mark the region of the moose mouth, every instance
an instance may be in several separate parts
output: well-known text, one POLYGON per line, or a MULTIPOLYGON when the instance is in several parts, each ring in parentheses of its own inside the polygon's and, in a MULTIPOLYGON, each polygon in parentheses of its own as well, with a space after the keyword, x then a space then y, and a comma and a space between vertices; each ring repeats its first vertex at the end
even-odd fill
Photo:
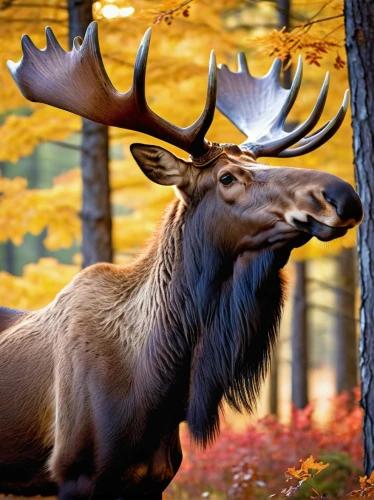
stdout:
POLYGON ((318 240, 326 242, 344 236, 350 227, 335 227, 329 226, 318 221, 308 214, 306 223, 293 218, 293 225, 294 229, 289 231, 279 233, 267 239, 266 243, 262 245, 262 249, 267 248, 271 248, 274 250, 282 248, 292 249, 300 247, 307 243, 312 237, 316 237, 318 240))
POLYGON ((293 224, 298 230, 308 234, 315 237, 321 241, 325 241, 326 242, 343 236, 348 232, 349 227, 334 227, 326 225, 318 221, 310 215, 307 215, 307 221, 303 222, 293 218, 293 224))
POLYGON ((239 255, 244 252, 248 252, 256 254, 260 251, 268 249, 277 250, 283 249, 289 252, 294 248, 300 247, 307 243, 313 236, 322 241, 327 242, 345 235, 350 227, 335 227, 329 226, 318 221, 311 216, 307 214, 307 221, 301 221, 293 219, 292 224, 275 234, 273 229, 272 234, 262 235, 261 240, 256 242, 253 237, 249 239, 245 238, 237 248, 235 254, 239 255))

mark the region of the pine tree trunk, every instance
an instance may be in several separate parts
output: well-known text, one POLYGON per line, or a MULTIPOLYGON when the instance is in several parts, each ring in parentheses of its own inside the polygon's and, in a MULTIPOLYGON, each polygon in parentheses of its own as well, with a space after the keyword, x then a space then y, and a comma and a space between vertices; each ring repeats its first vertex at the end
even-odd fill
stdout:
POLYGON ((271 367, 269 381, 269 412, 271 415, 278 416, 279 410, 279 406, 278 402, 279 398, 278 393, 278 383, 279 377, 278 362, 279 364, 278 358, 278 354, 279 350, 278 346, 275 346, 273 352, 271 362, 271 367))
POLYGON ((362 405, 364 409, 364 437, 365 459, 365 473, 369 475, 374 467, 374 261, 372 254, 374 247, 374 139, 374 3, 370 0, 345 0, 345 11, 346 45, 351 93, 351 98, 353 133, 353 143, 355 156, 356 176, 358 191, 364 206, 365 218, 359 229, 359 242, 358 246, 359 262, 359 278, 362 303, 360 311, 361 338, 360 343, 360 358, 362 385, 362 405))
POLYGON ((291 342, 292 346, 292 402, 296 408, 304 408, 308 403, 308 341, 307 318, 306 289, 306 262, 302 261, 295 262, 296 278, 294 286, 292 326, 292 338, 291 342))
MULTIPOLYGON (((279 398, 278 394, 279 372, 279 355, 278 357, 279 349, 278 345, 274 345, 274 349, 271 364, 271 369, 269 383, 269 410, 271 414, 277 416, 278 414, 278 402, 279 398)), ((278 0, 277 4, 278 12, 278 28, 281 29, 284 27, 289 28, 290 2, 290 0, 278 0)), ((290 67, 283 74, 283 85, 287 88, 291 87, 292 79, 292 68, 290 67)))
POLYGON ((336 259, 337 265, 337 273, 336 280, 338 289, 336 295, 336 307, 338 315, 335 322, 336 336, 336 385, 338 394, 345 390, 351 392, 358 382, 357 377, 358 355, 356 336, 355 303, 356 281, 355 262, 356 251, 353 247, 349 249, 343 249, 336 259))
MULTIPOLYGON (((279 373, 279 355, 278 357, 279 349, 278 345, 275 345, 274 348, 271 363, 271 368, 269 380, 269 408, 270 414, 277 416, 278 414, 278 401, 279 397, 278 393, 279 373)), ((278 0, 278 28, 289 27, 290 0, 278 0)), ((283 83, 286 88, 289 88, 289 83, 292 76, 292 72, 290 67, 289 70, 283 73, 283 83)))
MULTIPOLYGON (((102 261, 112 262, 112 239, 111 234, 112 226, 110 202, 109 171, 109 142, 108 127, 83 118, 82 123, 82 147, 81 164, 83 183, 82 230, 82 245, 83 267, 102 261)), ((74 37, 79 36, 83 38, 87 27, 93 19, 92 12, 92 0, 68 0, 69 18, 69 40, 71 48, 74 37)))
MULTIPOLYGON (((307 348, 308 338, 307 332, 306 291, 306 262, 295 262, 296 278, 293 301, 292 338, 292 402, 298 408, 304 408, 308 402, 308 389, 307 385, 308 367, 307 348)), ((278 0, 278 14, 279 28, 290 29, 290 0, 278 0)), ((292 67, 290 66, 283 74, 283 84, 286 88, 290 88, 292 83, 292 67)), ((290 130, 296 127, 297 123, 289 123, 288 126, 290 130)))
MULTIPOLYGON (((9 240, 3 244, 3 256, 2 254, 3 260, 4 270, 11 274, 15 274, 14 250, 13 243, 9 240)), ((6 178, 7 170, 6 172, 7 166, 6 168, 5 162, 0 162, 0 176, 5 176, 6 178)))
POLYGON ((290 0, 278 0, 277 4, 278 10, 278 26, 280 30, 284 27, 288 30, 290 27, 290 0))

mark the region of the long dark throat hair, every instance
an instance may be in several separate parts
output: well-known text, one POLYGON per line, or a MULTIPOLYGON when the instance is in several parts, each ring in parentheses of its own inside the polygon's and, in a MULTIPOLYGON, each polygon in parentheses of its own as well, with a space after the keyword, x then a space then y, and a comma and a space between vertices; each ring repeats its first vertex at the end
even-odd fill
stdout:
POLYGON ((209 210, 202 205, 185 224, 183 243, 183 269, 184 299, 183 310, 185 315, 183 324, 194 325, 196 336, 192 352, 188 407, 186 419, 193 438, 199 444, 205 447, 215 439, 219 432, 219 414, 224 401, 237 411, 246 410, 253 413, 262 382, 268 370, 273 346, 277 336, 284 298, 284 282, 281 276, 281 269, 289 257, 290 249, 277 254, 271 250, 265 250, 255 256, 243 254, 234 259, 212 241, 212 230, 209 226, 209 210))

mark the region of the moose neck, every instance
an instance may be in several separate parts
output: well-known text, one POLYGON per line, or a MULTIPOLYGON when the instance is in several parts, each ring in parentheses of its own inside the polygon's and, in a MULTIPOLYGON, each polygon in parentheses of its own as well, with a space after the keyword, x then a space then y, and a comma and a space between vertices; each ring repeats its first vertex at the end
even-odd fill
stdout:
POLYGON ((158 303, 151 320, 151 327, 143 347, 146 355, 139 358, 139 368, 150 384, 145 396, 152 406, 168 397, 174 391, 180 395, 185 393, 181 400, 183 411, 194 439, 204 446, 213 440, 219 432, 219 411, 224 400, 235 409, 253 411, 262 380, 268 368, 272 345, 276 337, 283 302, 282 283, 276 257, 272 251, 266 251, 253 258, 243 255, 235 260, 212 241, 212 236, 205 225, 204 206, 199 205, 196 209, 186 207, 180 202, 174 202, 157 237, 142 260, 142 265, 148 261, 152 277, 158 289, 154 291, 158 303))

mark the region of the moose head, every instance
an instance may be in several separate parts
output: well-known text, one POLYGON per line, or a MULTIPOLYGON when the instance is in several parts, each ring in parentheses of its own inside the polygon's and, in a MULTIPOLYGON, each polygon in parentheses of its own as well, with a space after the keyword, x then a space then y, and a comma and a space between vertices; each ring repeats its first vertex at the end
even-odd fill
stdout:
POLYGON ((252 410, 270 359, 270 348, 276 337, 283 299, 281 270, 292 250, 314 236, 325 242, 338 237, 360 223, 363 214, 360 199, 349 184, 328 173, 288 167, 270 167, 258 162, 258 157, 289 157, 302 155, 319 147, 339 129, 348 108, 348 94, 335 117, 313 134, 323 109, 328 91, 328 76, 309 119, 290 132, 285 132, 284 123, 295 101, 301 83, 302 68, 300 59, 290 90, 280 86, 280 60, 276 60, 266 77, 254 78, 249 73, 244 55, 239 55, 239 72, 233 73, 225 65, 217 69, 213 53, 210 62, 206 105, 199 119, 188 128, 178 128, 157 115, 148 107, 145 96, 145 74, 151 31, 146 32, 137 55, 133 84, 128 92, 121 94, 114 89, 105 71, 100 54, 96 22, 91 24, 84 40, 76 38, 71 52, 65 52, 47 27, 47 49, 39 51, 26 35, 22 40, 24 58, 17 64, 8 62, 13 78, 26 98, 59 107, 97 122, 142 132, 165 141, 189 153, 190 159, 182 159, 160 147, 133 143, 131 152, 145 175, 155 183, 175 186, 178 197, 166 214, 157 235, 138 259, 125 268, 101 263, 84 270, 41 312, 20 315, 0 308, 0 324, 8 330, 0 351, 0 412, 3 417, 0 429, 0 488, 19 493, 8 481, 2 483, 11 450, 13 463, 26 472, 27 488, 46 477, 47 463, 52 474, 42 480, 58 483, 61 499, 119 498, 125 491, 125 497, 158 498, 178 469, 181 459, 177 425, 186 419, 194 439, 204 445, 212 441, 219 430, 219 409, 224 399, 234 408, 252 410), (216 105, 248 138, 242 145, 212 143, 204 138, 212 122, 216 105), (13 378, 9 354, 20 357, 26 344, 28 351, 25 357, 40 374, 19 385, 20 398, 11 393, 13 378), (25 452, 18 435, 28 442, 30 468, 24 467, 25 452), (9 436, 17 436, 18 452, 9 436), (43 414, 43 427, 34 418, 43 414), (39 441, 28 430, 36 428, 39 441), (22 414, 22 425, 13 417, 22 414))
POLYGON ((46 28, 47 46, 43 51, 38 50, 26 34, 22 39, 24 56, 20 63, 9 62, 8 66, 23 95, 29 100, 46 103, 103 124, 139 131, 167 142, 182 149, 191 155, 188 160, 181 159, 161 147, 138 144, 131 145, 132 154, 147 177, 158 184, 175 186, 184 203, 195 205, 206 196, 210 199, 210 212, 215 212, 219 218, 219 224, 212 228, 213 233, 218 228, 221 235, 221 245, 234 254, 261 249, 298 246, 314 236, 323 241, 328 241, 341 236, 362 220, 362 205, 356 193, 349 184, 329 174, 311 170, 282 167, 269 167, 257 162, 258 157, 274 157, 285 158, 303 155, 319 147, 335 134, 342 123, 348 107, 348 90, 336 116, 317 131, 311 133, 322 114, 328 93, 329 78, 327 74, 316 104, 308 119, 291 132, 286 132, 284 128, 285 121, 296 99, 302 79, 302 62, 300 57, 291 89, 285 90, 280 83, 281 60, 276 59, 267 75, 261 79, 250 76, 244 54, 239 54, 239 71, 233 73, 224 65, 217 70, 214 53, 211 54, 206 105, 199 119, 187 129, 179 128, 156 115, 147 105, 145 94, 145 76, 151 33, 150 28, 142 40, 136 60, 133 83, 128 93, 118 93, 112 85, 104 68, 99 49, 97 24, 93 22, 88 29, 84 41, 78 37, 74 40, 73 50, 67 54, 59 45, 50 28, 46 28), (240 145, 211 143, 204 138, 212 122, 216 104, 219 110, 249 138, 240 145))

